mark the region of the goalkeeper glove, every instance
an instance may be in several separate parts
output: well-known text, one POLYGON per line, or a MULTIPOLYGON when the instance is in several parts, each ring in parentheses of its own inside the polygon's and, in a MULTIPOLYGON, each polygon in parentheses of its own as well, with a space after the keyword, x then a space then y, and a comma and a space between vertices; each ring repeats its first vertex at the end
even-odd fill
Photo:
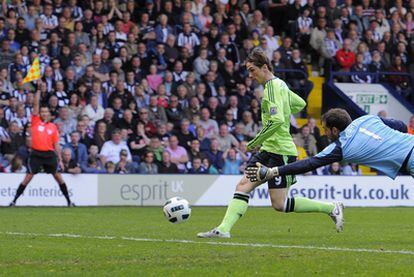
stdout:
POLYGON ((263 182, 273 178, 279 175, 278 171, 278 167, 269 168, 265 166, 258 162, 257 161, 256 166, 246 167, 245 173, 246 177, 252 182, 263 182))

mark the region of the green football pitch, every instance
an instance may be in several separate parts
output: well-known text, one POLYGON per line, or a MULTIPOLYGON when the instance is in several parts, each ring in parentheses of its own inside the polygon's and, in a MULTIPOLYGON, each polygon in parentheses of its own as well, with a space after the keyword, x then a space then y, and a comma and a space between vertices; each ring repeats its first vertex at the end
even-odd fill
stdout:
POLYGON ((196 232, 208 230, 219 222, 226 208, 194 207, 190 221, 180 225, 173 225, 164 218, 161 207, 116 207, 84 208, 0 208, 0 276, 54 276, 58 275, 87 276, 303 276, 313 275, 334 276, 403 276, 414 276, 414 208, 349 208, 345 210, 346 224, 344 233, 337 234, 329 216, 314 214, 288 214, 276 213, 270 208, 251 208, 235 227, 229 240, 204 240, 195 238, 196 232))

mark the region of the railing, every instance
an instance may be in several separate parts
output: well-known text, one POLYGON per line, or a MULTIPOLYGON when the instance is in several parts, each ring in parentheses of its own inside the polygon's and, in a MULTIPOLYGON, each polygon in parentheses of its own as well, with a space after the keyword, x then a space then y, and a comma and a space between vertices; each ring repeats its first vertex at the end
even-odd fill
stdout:
POLYGON ((371 76, 371 83, 376 84, 388 84, 394 86, 396 85, 392 83, 383 79, 387 79, 388 76, 398 76, 407 77, 409 84, 409 89, 410 87, 412 97, 414 97, 414 77, 411 73, 395 72, 357 72, 353 71, 347 72, 332 71, 329 76, 329 78, 328 83, 332 84, 334 80, 334 77, 339 77, 346 76, 350 77, 355 75, 360 76, 371 76))
POLYGON ((389 83, 387 82, 381 82, 381 79, 384 79, 384 77, 389 76, 403 76, 408 78, 409 80, 410 86, 412 90, 414 87, 414 79, 410 73, 394 72, 341 72, 335 71, 337 72, 331 72, 328 81, 329 83, 333 83, 334 77, 339 76, 351 76, 355 75, 362 76, 371 76, 372 80, 372 83, 389 83))
POLYGON ((302 70, 296 69, 273 69, 274 73, 298 73, 302 75, 304 79, 307 79, 308 78, 308 74, 302 70))

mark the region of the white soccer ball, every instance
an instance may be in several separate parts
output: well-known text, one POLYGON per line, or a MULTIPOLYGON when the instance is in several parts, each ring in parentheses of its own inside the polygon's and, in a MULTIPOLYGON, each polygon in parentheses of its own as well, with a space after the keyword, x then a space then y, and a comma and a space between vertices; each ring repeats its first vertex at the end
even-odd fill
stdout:
POLYGON ((191 208, 188 201, 187 200, 180 197, 174 197, 167 200, 168 201, 164 204, 163 211, 165 216, 170 222, 175 224, 184 222, 188 220, 190 218, 191 214, 191 208))

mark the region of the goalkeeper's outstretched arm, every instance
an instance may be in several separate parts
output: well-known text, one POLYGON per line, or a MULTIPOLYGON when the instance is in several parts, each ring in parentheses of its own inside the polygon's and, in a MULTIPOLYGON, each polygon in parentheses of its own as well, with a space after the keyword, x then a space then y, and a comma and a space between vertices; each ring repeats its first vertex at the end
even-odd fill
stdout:
POLYGON ((302 174, 311 171, 315 170, 317 168, 336 162, 341 161, 343 157, 342 153, 342 149, 339 142, 334 142, 327 147, 321 152, 315 156, 299 161, 288 164, 280 167, 268 168, 258 163, 255 167, 250 167, 245 170, 247 178, 249 178, 252 182, 268 180, 277 176, 284 175, 291 175, 302 174))

